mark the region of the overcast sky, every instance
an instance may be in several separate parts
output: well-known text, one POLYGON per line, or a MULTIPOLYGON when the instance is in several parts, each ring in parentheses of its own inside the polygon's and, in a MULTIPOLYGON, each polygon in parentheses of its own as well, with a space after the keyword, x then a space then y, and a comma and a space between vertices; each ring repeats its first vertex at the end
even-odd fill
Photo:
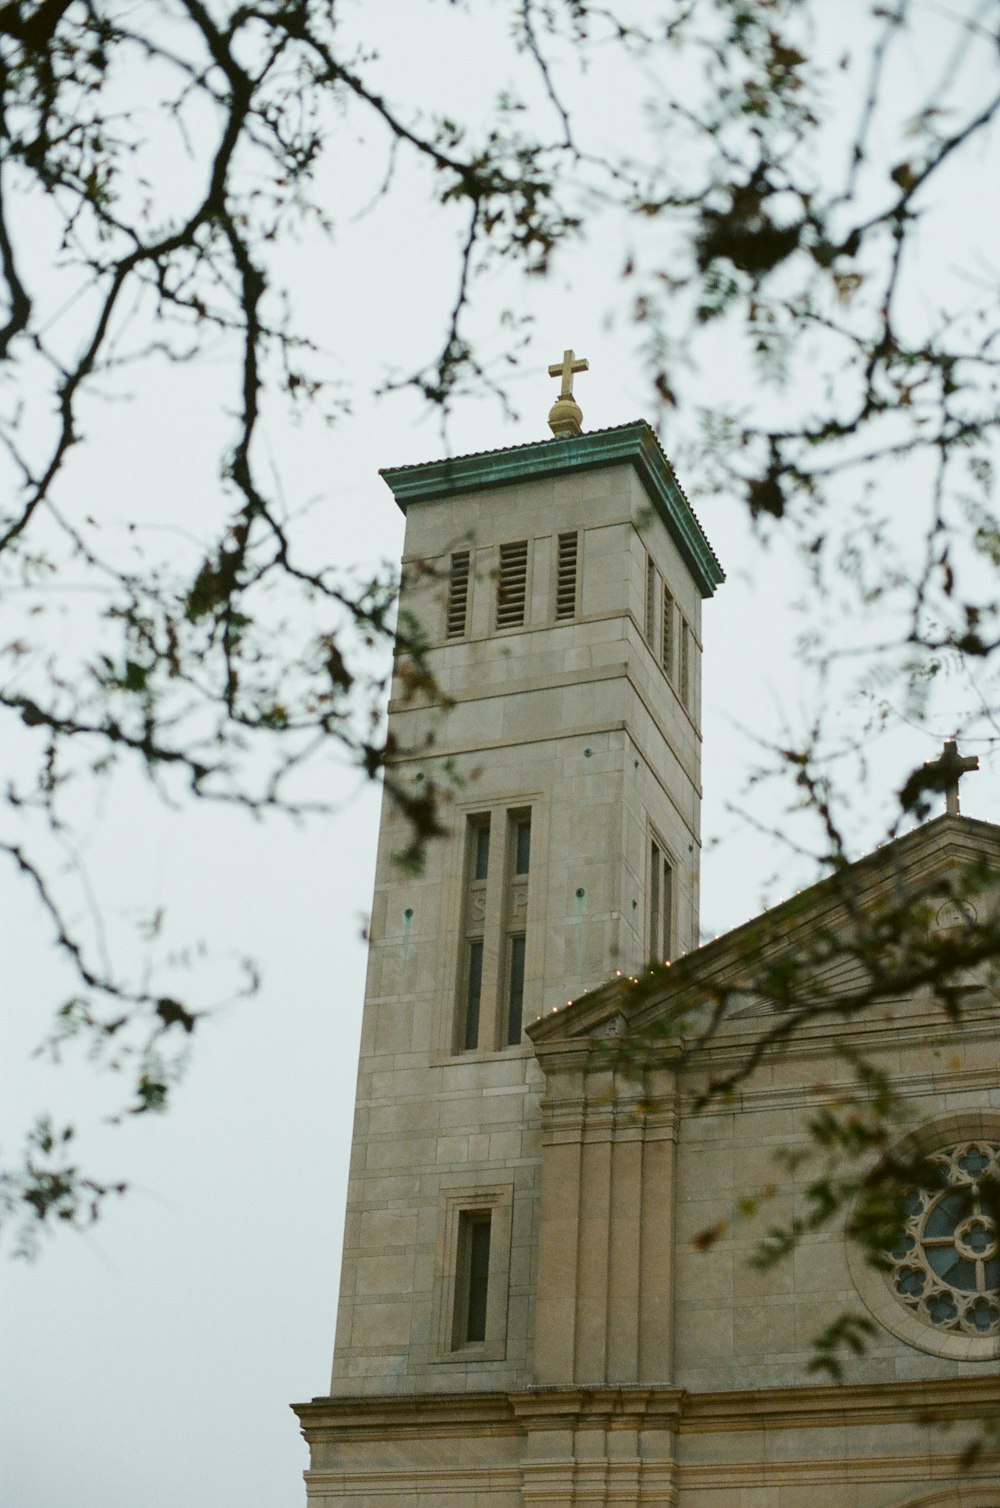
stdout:
MULTIPOLYGON (((3 1273, 0 1492, 4 1507, 301 1508, 306 1455, 288 1405, 328 1389, 364 970, 363 924, 371 896, 379 797, 349 772, 325 772, 339 808, 333 819, 303 826, 249 823, 230 813, 173 813, 128 780, 84 814, 87 854, 113 911, 123 917, 169 904, 174 936, 203 941, 222 997, 232 963, 251 952, 262 966, 265 984, 256 1000, 227 1007, 199 1030, 190 1069, 168 1116, 90 1132, 86 1143, 99 1171, 130 1181, 129 1196, 86 1235, 62 1233, 33 1264, 9 1263, 3 1273)), ((565 260, 554 278, 519 295, 535 320, 528 361, 511 389, 520 417, 507 421, 489 401, 470 399, 457 409, 446 438, 409 396, 374 402, 364 395, 390 364, 423 352, 452 286, 439 228, 416 185, 340 236, 331 253, 306 243, 291 251, 299 294, 345 377, 357 380, 354 415, 336 427, 270 432, 276 467, 289 505, 317 499, 309 528, 318 559, 368 566, 399 557, 403 522, 377 468, 543 438, 555 387, 544 368, 571 345, 592 367, 576 384, 586 429, 651 415, 632 327, 606 318, 624 247, 608 232, 565 260)), ((730 809, 741 805, 764 822, 780 820, 781 805, 744 791, 758 745, 809 719, 811 691, 795 676, 794 638, 802 624, 791 606, 804 590, 782 547, 754 540, 736 504, 704 499, 691 499, 730 579, 704 608, 704 925, 710 934, 735 924, 813 875, 804 859, 796 870, 730 809)), ((76 485, 123 527, 137 512, 171 530, 197 533, 205 468, 230 401, 225 358, 200 375, 154 368, 132 398, 91 415, 86 453, 74 458, 76 485)), ((4 1056, 0 1130, 8 1146, 40 1107, 97 1120, 108 1088, 72 1057, 58 1069, 30 1058, 54 994, 50 935, 24 890, 3 884, 0 958, 9 1040, 4 1056)), ((875 840, 907 763, 934 756, 947 725, 889 740, 874 767, 872 799, 860 802, 852 836, 857 852, 875 840)), ((415 20, 424 7, 391 4, 396 64, 425 57, 429 88, 441 73, 415 20)), ((963 785, 965 811, 1000 819, 990 749, 981 748, 985 771, 963 785)), ((323 190, 354 210, 368 197, 375 170, 362 151, 354 159, 355 180, 330 181, 323 190)), ((501 354, 505 333, 491 327, 504 287, 482 289, 479 322, 501 354)), ((467 105, 481 84, 471 60, 461 72, 467 105)), ((668 427, 660 434, 669 455, 676 439, 668 427)))

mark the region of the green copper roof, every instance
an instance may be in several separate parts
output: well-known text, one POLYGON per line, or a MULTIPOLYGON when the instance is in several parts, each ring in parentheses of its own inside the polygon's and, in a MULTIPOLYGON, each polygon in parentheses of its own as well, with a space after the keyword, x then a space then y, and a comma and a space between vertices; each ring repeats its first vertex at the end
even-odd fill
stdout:
POLYGON ((557 475, 627 463, 634 467, 651 502, 673 539, 705 598, 725 579, 721 566, 679 484, 652 428, 642 420, 613 428, 404 467, 384 468, 380 471, 404 514, 410 503, 444 500, 465 493, 557 475))

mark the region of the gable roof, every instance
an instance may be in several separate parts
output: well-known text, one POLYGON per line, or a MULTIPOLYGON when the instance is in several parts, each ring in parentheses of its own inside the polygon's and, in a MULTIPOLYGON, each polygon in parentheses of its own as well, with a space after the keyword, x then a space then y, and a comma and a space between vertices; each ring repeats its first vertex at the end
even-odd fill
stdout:
MULTIPOLYGON (((824 1001, 870 987, 872 976, 845 938, 858 919, 906 917, 907 909, 937 897, 943 904, 964 876, 974 876, 978 885, 1000 875, 1000 826, 965 817, 945 815, 927 822, 677 960, 642 977, 617 977, 565 1006, 555 1008, 526 1028, 536 1047, 570 1039, 639 1034, 665 1017, 703 1010, 707 1003, 727 997, 727 1020, 781 1008, 780 989, 784 976, 797 992, 796 1003, 805 1004, 811 992, 824 1001), (776 992, 761 1007, 761 978, 776 986, 776 992)), ((1000 936, 990 951, 1000 954, 1000 936)))

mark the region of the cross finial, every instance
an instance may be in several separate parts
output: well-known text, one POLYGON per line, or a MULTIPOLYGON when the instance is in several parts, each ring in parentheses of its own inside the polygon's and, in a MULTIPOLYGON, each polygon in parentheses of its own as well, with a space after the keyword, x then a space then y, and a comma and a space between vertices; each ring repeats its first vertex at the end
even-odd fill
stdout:
POLYGON ((936 763, 941 774, 946 800, 946 815, 960 815, 959 794, 959 780, 963 774, 979 769, 979 761, 977 756, 959 756, 957 740, 945 740, 942 754, 936 763))
POLYGON ((589 362, 583 358, 576 358, 572 349, 566 349, 561 362, 550 365, 548 369, 549 376, 561 378, 560 395, 550 411, 548 421, 554 436, 582 434, 582 413, 573 396, 573 374, 589 370, 589 362))
POLYGON ((566 349, 563 354, 563 360, 559 363, 551 364, 548 369, 549 375, 553 377, 561 376, 561 387, 560 398, 573 398, 573 374, 589 370, 589 362, 584 358, 576 358, 573 349, 566 349))

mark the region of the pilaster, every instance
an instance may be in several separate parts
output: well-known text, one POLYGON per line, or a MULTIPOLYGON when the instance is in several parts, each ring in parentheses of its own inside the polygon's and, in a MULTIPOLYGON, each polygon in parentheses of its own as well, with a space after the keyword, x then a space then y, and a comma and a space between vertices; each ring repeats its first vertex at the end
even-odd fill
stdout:
POLYGON ((538 1385, 568 1381, 590 1385, 669 1383, 672 1374, 675 1109, 673 1075, 626 1056, 609 1041, 585 1041, 538 1048, 547 1086, 542 1101, 542 1155, 538 1295, 535 1331, 534 1376, 538 1385))

